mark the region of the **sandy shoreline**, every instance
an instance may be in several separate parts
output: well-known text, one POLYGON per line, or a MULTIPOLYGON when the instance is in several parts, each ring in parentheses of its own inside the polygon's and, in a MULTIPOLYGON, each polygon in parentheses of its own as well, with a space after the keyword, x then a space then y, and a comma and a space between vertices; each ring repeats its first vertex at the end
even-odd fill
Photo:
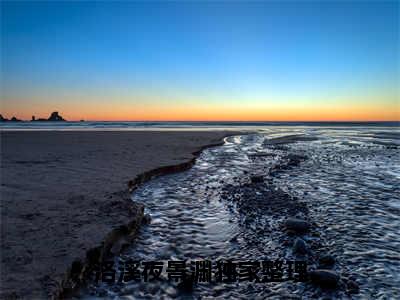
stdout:
POLYGON ((155 175, 168 171, 179 171, 177 164, 187 168, 195 157, 193 153, 198 152, 203 146, 219 144, 228 133, 223 131, 202 132, 149 132, 97 132, 40 131, 36 132, 1 132, 1 298, 45 298, 60 291, 61 283, 72 265, 77 266, 86 260, 88 250, 100 246, 103 241, 117 238, 120 232, 126 230, 135 231, 139 225, 143 214, 143 207, 130 201, 128 187, 129 181, 131 188, 155 175), (138 176, 144 173, 148 175, 138 176))

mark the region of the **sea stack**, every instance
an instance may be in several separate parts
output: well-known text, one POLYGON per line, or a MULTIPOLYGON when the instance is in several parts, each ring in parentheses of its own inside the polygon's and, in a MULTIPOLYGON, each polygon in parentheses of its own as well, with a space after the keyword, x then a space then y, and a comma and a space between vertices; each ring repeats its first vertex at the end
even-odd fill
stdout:
POLYGON ((52 112, 49 118, 48 117, 48 121, 67 121, 61 117, 58 112, 52 112))

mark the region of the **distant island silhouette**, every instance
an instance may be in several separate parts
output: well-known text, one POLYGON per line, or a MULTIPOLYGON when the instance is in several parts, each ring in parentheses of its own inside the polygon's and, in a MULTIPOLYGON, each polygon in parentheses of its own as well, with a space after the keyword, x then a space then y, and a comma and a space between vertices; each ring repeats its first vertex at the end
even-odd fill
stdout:
MULTIPOLYGON (((57 112, 52 112, 48 119, 42 118, 36 119, 33 115, 31 121, 33 122, 54 121, 67 121, 57 112)), ((0 113, 0 122, 20 122, 23 120, 18 119, 14 116, 10 119, 4 118, 0 113)))

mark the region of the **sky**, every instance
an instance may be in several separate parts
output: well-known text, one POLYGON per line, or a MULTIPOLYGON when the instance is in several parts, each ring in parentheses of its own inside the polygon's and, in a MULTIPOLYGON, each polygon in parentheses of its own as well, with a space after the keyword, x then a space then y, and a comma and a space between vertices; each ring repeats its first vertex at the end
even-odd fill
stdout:
POLYGON ((32 115, 45 118, 53 111, 57 111, 68 120, 118 120, 263 121, 343 121, 400 120, 400 1, 376 1, 329 1, 201 2, 54 2, 13 2, 1 1, 1 98, 0 113, 6 117, 16 116, 22 119, 30 119, 32 115))

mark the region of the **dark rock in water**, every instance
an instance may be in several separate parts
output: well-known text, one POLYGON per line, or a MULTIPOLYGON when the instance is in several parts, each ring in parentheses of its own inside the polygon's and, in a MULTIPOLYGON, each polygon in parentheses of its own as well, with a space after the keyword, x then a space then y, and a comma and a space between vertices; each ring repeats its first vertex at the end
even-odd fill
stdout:
POLYGON ((306 254, 308 252, 308 248, 307 245, 303 239, 297 238, 296 239, 293 246, 293 251, 296 253, 302 254, 306 254))
POLYGON ((65 121, 65 119, 64 119, 60 116, 58 112, 52 112, 49 118, 48 117, 48 121, 65 121))
POLYGON ((332 267, 335 263, 335 259, 332 255, 326 254, 324 255, 322 255, 319 259, 319 265, 324 266, 332 267))
POLYGON ((260 183, 264 182, 264 177, 262 176, 251 176, 250 179, 252 183, 260 183))
POLYGON ((301 233, 305 232, 309 230, 310 226, 308 222, 304 220, 296 218, 288 218, 285 223, 286 228, 291 231, 293 231, 297 233, 301 233))
POLYGON ((346 283, 347 287, 347 291, 352 294, 357 294, 359 292, 359 288, 358 284, 354 281, 352 280, 350 280, 346 283))
POLYGON ((151 222, 151 216, 149 214, 145 214, 143 217, 142 222, 144 224, 150 224, 151 222))
POLYGON ((291 167, 296 166, 298 166, 301 162, 302 161, 306 159, 306 157, 302 155, 289 154, 288 157, 288 161, 287 165, 291 167))
POLYGON ((235 243, 239 240, 237 240, 237 235, 236 235, 229 240, 231 243, 235 243))
POLYGON ((5 122, 9 121, 16 122, 20 122, 22 121, 14 116, 9 120, 10 119, 4 118, 0 113, 0 122, 5 122))
POLYGON ((20 122, 21 120, 18 119, 14 116, 13 116, 10 121, 16 122, 20 122))
POLYGON ((324 288, 333 288, 337 287, 340 277, 337 273, 331 270, 323 269, 318 269, 309 273, 312 282, 324 288))

